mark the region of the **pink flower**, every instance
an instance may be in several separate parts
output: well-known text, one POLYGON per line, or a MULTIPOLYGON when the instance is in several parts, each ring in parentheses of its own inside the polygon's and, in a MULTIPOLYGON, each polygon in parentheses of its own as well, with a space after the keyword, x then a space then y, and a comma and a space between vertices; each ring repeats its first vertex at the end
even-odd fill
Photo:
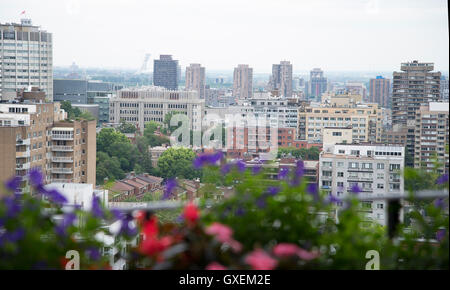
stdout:
POLYGON ((184 216, 187 222, 192 225, 193 224, 199 219, 200 214, 198 208, 191 202, 187 204, 184 210, 184 216))
POLYGON ((210 225, 210 226, 206 228, 205 232, 210 235, 213 235, 219 241, 223 243, 225 243, 231 240, 232 238, 233 230, 229 227, 220 223, 216 222, 215 222, 210 225))
POLYGON ((317 251, 314 251, 310 252, 306 250, 300 248, 297 253, 300 259, 308 261, 311 260, 318 258, 320 255, 321 254, 317 251))
POLYGON ((280 243, 273 248, 273 254, 279 257, 287 257, 295 255, 297 255, 300 249, 297 245, 289 243, 280 243))
POLYGON ((220 223, 216 222, 215 222, 210 225, 210 226, 206 228, 205 232, 210 235, 214 236, 219 242, 227 244, 231 247, 234 252, 240 252, 242 249, 242 244, 232 238, 233 230, 229 227, 220 223))
POLYGON ((277 261, 270 256, 264 251, 260 249, 257 249, 252 252, 245 258, 245 262, 251 266, 253 270, 270 270, 274 269, 277 265, 277 261))
POLYGON ((216 262, 213 262, 211 263, 206 266, 206 270, 226 270, 228 269, 224 266, 216 262))

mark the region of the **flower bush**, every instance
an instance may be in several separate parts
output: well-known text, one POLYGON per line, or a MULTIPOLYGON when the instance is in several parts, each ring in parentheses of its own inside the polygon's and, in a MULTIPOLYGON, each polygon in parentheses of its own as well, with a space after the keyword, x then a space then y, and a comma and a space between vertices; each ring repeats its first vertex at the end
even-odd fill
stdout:
MULTIPOLYGON (((400 224, 394 239, 388 238, 384 227, 374 224, 365 225, 358 198, 359 188, 352 188, 353 194, 343 200, 334 193, 328 195, 320 191, 316 184, 309 184, 304 177, 303 161, 298 161, 295 167, 281 169, 276 180, 267 179, 265 170, 262 165, 248 170, 242 160, 226 163, 220 152, 198 156, 193 162, 193 168, 207 172, 207 182, 227 186, 233 186, 235 193, 213 203, 208 197, 196 203, 188 202, 176 220, 161 222, 153 212, 138 211, 134 216, 117 210, 106 210, 98 199, 94 197, 91 212, 84 212, 76 208, 70 210, 64 209, 65 198, 56 191, 49 191, 44 188, 41 174, 33 169, 26 178, 32 187, 32 194, 16 194, 23 180, 17 176, 6 183, 6 187, 11 193, 2 198, 0 205, 0 269, 64 269, 66 250, 76 250, 82 253, 80 266, 84 269, 108 269, 106 258, 101 255, 101 243, 94 238, 100 232, 116 235, 122 242, 137 239, 137 246, 129 249, 125 256, 129 269, 253 269, 257 270, 284 269, 364 269, 367 262, 365 255, 370 249, 380 252, 380 269, 448 269, 449 245, 448 199, 437 199, 424 203, 408 212, 408 223, 400 224), (103 225, 120 221, 120 230, 115 233, 108 232, 103 225), (336 211, 336 203, 343 203, 343 210, 336 211), (54 220, 54 215, 60 215, 62 219, 54 220)), ((171 200, 176 181, 168 180, 163 198, 171 200)), ((436 178, 436 188, 448 188, 448 174, 436 178)), ((209 186, 204 193, 205 197, 215 194, 216 186, 209 186)), ((409 202, 414 205, 415 201, 412 193, 409 202)))

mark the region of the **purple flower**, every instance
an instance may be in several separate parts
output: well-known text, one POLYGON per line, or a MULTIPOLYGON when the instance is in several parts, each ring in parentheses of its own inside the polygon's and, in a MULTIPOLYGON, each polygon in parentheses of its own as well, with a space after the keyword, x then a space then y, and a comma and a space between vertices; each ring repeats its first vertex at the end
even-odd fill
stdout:
POLYGON ((241 173, 245 171, 246 166, 244 161, 240 160, 239 159, 236 163, 237 170, 241 173))
POLYGON ((184 222, 184 214, 181 214, 176 218, 176 222, 180 223, 184 222))
POLYGON ((238 216, 242 216, 245 215, 246 211, 245 210, 242 206, 239 206, 236 210, 235 214, 238 216))
POLYGON ((8 196, 4 198, 4 201, 3 201, 6 206, 6 217, 8 218, 12 218, 14 217, 21 211, 22 207, 17 197, 8 196))
POLYGON ((351 188, 351 192, 355 194, 358 194, 362 191, 360 187, 356 184, 354 184, 351 188))
POLYGON ((94 216, 98 218, 103 218, 104 216, 103 210, 101 206, 101 202, 99 197, 97 196, 93 196, 92 202, 92 206, 91 211, 93 215, 94 216))
POLYGON ((259 164, 255 166, 252 168, 252 174, 255 175, 259 174, 261 172, 262 168, 263 167, 259 164))
POLYGON ((87 249, 87 253, 89 257, 92 261, 96 261, 100 260, 101 256, 100 250, 98 248, 94 247, 90 247, 87 249))
POLYGON ((276 186, 270 186, 269 188, 268 186, 267 192, 269 195, 274 196, 280 192, 280 188, 276 186))
POLYGON ((118 209, 114 208, 115 209, 111 209, 110 211, 115 219, 117 220, 121 220, 124 216, 124 213, 118 209))
POLYGON ((72 226, 76 219, 76 217, 75 213, 68 213, 64 215, 63 219, 60 224, 55 227, 55 231, 58 235, 63 236, 67 235, 66 234, 66 231, 68 227, 72 226))
POLYGON ((21 177, 17 176, 14 177, 10 179, 5 182, 5 187, 9 190, 13 192, 16 192, 20 186, 22 179, 21 177))
POLYGON ((342 202, 342 200, 337 197, 333 196, 335 195, 330 194, 328 198, 328 202, 331 203, 335 203, 342 202))
POLYGON ((175 189, 177 185, 177 183, 175 179, 168 179, 166 183, 164 193, 162 198, 163 200, 171 198, 172 194, 175 189))
POLYGON ((22 239, 25 235, 25 230, 23 228, 19 228, 14 231, 8 234, 7 236, 9 241, 13 243, 14 243, 22 239))
POLYGON ((120 234, 125 235, 130 237, 135 235, 137 234, 137 230, 136 227, 131 227, 130 224, 133 220, 133 217, 130 215, 132 214, 126 214, 121 221, 121 227, 119 232, 119 236, 120 234))
POLYGON ((301 178, 304 174, 304 162, 302 160, 298 160, 296 164, 295 176, 298 178, 301 178))
POLYGON ((444 239, 446 235, 446 229, 444 228, 440 229, 439 228, 437 232, 436 233, 436 239, 440 242, 442 242, 444 239))
POLYGON ((52 202, 56 203, 57 204, 61 204, 59 205, 66 203, 67 201, 66 197, 63 196, 58 190, 54 189, 51 190, 46 192, 46 194, 52 202))
POLYGON ((34 167, 29 171, 28 176, 30 182, 32 186, 37 187, 42 186, 43 184, 43 176, 39 168, 38 167, 34 167))
POLYGON ((443 198, 439 198, 435 200, 434 205, 437 208, 444 209, 445 205, 444 200, 443 198))
POLYGON ((307 190, 306 188, 307 193, 312 194, 310 195, 316 196, 318 193, 318 187, 316 183, 311 183, 307 185, 307 190))
POLYGON ((256 200, 256 204, 260 209, 261 207, 261 209, 266 207, 267 203, 266 205, 266 198, 263 194, 263 196, 261 196, 256 200))
POLYGON ((443 174, 443 175, 439 177, 436 181, 436 184, 441 185, 449 182, 449 175, 447 174, 443 174))
POLYGON ((222 159, 223 155, 223 154, 221 151, 217 151, 217 152, 208 156, 209 157, 208 159, 210 160, 208 160, 211 165, 215 165, 216 163, 222 159))
POLYGON ((229 163, 226 164, 221 167, 221 173, 225 175, 229 173, 231 171, 232 165, 229 163))
POLYGON ((285 179, 289 172, 289 169, 285 167, 284 167, 282 168, 281 168, 278 175, 278 179, 280 180, 285 179))

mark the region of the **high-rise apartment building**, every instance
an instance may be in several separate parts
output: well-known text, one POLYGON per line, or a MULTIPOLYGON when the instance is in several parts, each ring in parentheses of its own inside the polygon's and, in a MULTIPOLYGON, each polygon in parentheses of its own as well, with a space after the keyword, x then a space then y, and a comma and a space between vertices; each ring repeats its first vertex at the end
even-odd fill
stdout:
POLYGON ((293 85, 292 81, 293 77, 293 69, 292 64, 288 61, 281 61, 280 64, 273 64, 272 68, 271 85, 271 91, 278 91, 278 95, 283 97, 288 98, 292 97, 293 89, 293 85))
POLYGON ((198 92, 199 96, 201 99, 205 99, 205 90, 206 86, 205 73, 205 68, 203 67, 199 64, 190 64, 190 66, 186 68, 186 76, 185 78, 186 84, 185 86, 186 90, 193 90, 198 92))
POLYGON ((240 64, 234 69, 233 80, 233 96, 238 99, 247 99, 252 97, 253 89, 253 69, 248 66, 250 65, 244 64, 240 64))
POLYGON ((2 161, 0 165, 0 181, 4 181, 15 175, 24 176, 31 168, 40 167, 45 176, 45 182, 70 182, 95 184, 96 180, 96 121, 75 120, 67 121, 65 112, 59 108, 61 104, 45 102, 44 98, 45 92, 34 90, 29 92, 21 92, 22 96, 20 103, 6 102, 0 103, 0 154, 2 161))
POLYGON ((401 124, 406 125, 408 120, 415 120, 415 113, 421 106, 425 106, 430 102, 439 101, 440 85, 441 72, 433 72, 434 67, 434 63, 421 63, 416 60, 414 61, 401 64, 401 72, 393 72, 392 112, 392 120, 393 124, 401 124))
POLYGON ((315 68, 310 72, 309 89, 309 97, 318 101, 322 100, 321 99, 321 95, 325 92, 327 91, 327 79, 328 78, 324 77, 323 71, 319 68, 315 68))
POLYGON ((118 124, 122 121, 135 124, 143 132, 145 123, 151 121, 163 123, 166 115, 170 112, 179 112, 185 114, 188 118, 190 123, 189 126, 192 130, 197 131, 201 130, 201 124, 204 112, 205 104, 205 99, 200 99, 196 91, 174 91, 154 86, 152 87, 147 87, 124 89, 117 91, 117 95, 110 99, 110 122, 118 124))
POLYGON ((369 94, 368 101, 372 103, 377 103, 382 107, 386 108, 390 107, 390 79, 383 78, 382 76, 378 76, 374 79, 370 79, 370 90, 369 94))
POLYGON ((165 88, 169 90, 177 90, 178 88, 179 75, 182 71, 179 69, 178 60, 173 60, 171 55, 160 55, 160 59, 154 59, 153 84, 156 86, 160 86, 165 88))
POLYGON ((298 109, 298 139, 313 142, 323 143, 323 129, 326 127, 336 127, 341 128, 350 126, 352 129, 352 142, 380 142, 382 133, 382 111, 377 104, 362 104, 358 103, 362 96, 342 95, 337 95, 327 99, 320 103, 313 103, 298 109))
POLYGON ((449 102, 431 102, 426 106, 421 106, 417 112, 416 110, 415 133, 414 168, 423 168, 430 172, 434 167, 434 159, 437 158, 439 165, 438 171, 442 173, 449 173, 449 152, 446 151, 449 145, 449 102))
MULTIPOLYGON (((383 144, 367 143, 369 144, 337 144, 320 153, 319 161, 319 186, 323 190, 341 198, 351 193, 353 187, 357 186, 362 192, 361 194, 381 197, 389 193, 402 193, 404 189, 404 181, 401 173, 404 167, 404 161, 405 155, 403 146, 394 144, 385 145, 383 144)), ((386 206, 386 201, 382 200, 368 200, 362 202, 362 209, 366 214, 366 221, 375 221, 382 225, 386 225, 387 221, 386 206)), ((337 206, 342 207, 342 202, 337 206)))
POLYGON ((22 19, 21 24, 11 23, 0 24, 0 100, 10 100, 15 98, 18 90, 31 86, 41 88, 46 94, 47 98, 51 101, 53 96, 53 73, 52 68, 53 60, 52 55, 53 47, 52 34, 40 29, 38 26, 33 26, 30 19, 22 19))
POLYGON ((440 100, 446 102, 450 101, 449 100, 449 81, 448 77, 443 76, 441 77, 440 86, 440 100))

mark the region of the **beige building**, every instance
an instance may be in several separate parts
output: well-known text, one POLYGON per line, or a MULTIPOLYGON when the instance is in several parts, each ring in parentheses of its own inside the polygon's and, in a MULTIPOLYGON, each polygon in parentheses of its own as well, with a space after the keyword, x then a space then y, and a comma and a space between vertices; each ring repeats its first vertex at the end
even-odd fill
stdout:
POLYGON ((0 158, 2 162, 0 166, 0 183, 16 175, 24 177, 31 168, 39 167, 44 174, 46 183, 57 182, 70 182, 95 184, 96 168, 96 121, 63 121, 67 115, 60 108, 59 103, 32 102, 30 98, 26 103, 0 103, 0 158))
POLYGON ((118 124, 123 121, 136 125, 143 133, 145 122, 154 121, 162 124, 166 115, 170 112, 179 112, 186 115, 190 122, 189 126, 192 130, 197 131, 201 130, 201 123, 204 113, 205 103, 205 99, 200 99, 196 91, 174 91, 165 89, 161 87, 149 86, 151 87, 131 88, 124 89, 117 91, 117 95, 111 98, 109 103, 110 109, 110 123, 118 124))
POLYGON ((339 97, 339 102, 334 102, 332 106, 326 99, 323 103, 312 103, 308 106, 298 108, 298 139, 312 142, 323 143, 323 129, 326 127, 352 127, 352 142, 380 142, 382 133, 382 113, 378 104, 364 104, 356 103, 350 98, 339 97))
POLYGON ((205 99, 205 90, 206 86, 205 73, 205 69, 203 66, 202 68, 200 64, 190 64, 190 66, 186 68, 186 75, 185 79, 186 83, 185 86, 186 90, 193 91, 197 91, 201 99, 205 99))
POLYGON ((325 127, 323 130, 323 144, 324 148, 330 146, 340 143, 349 144, 351 144, 353 139, 352 127, 350 126, 346 126, 348 127, 325 127))
POLYGON ((272 69, 272 75, 270 80, 271 86, 271 91, 277 91, 279 96, 287 98, 291 98, 293 93, 293 86, 292 82, 293 74, 293 68, 292 64, 288 61, 281 61, 280 64, 273 64, 272 69))
POLYGON ((33 26, 30 19, 22 19, 20 24, 14 23, 0 23, 0 100, 10 100, 16 98, 16 91, 31 86, 38 87, 45 91, 47 97, 50 102, 53 98, 53 75, 52 66, 53 62, 52 55, 52 34, 40 29, 38 26, 33 26))
POLYGON ((252 83, 253 85, 253 69, 246 64, 240 64, 234 69, 233 80, 233 97, 240 99, 247 99, 252 98, 253 88, 252 83))
POLYGON ((442 167, 437 170, 442 173, 449 173, 449 153, 446 149, 449 145, 449 103, 431 102, 426 106, 422 106, 416 113, 415 133, 414 168, 424 168, 428 171, 431 171, 434 167, 434 158, 435 156, 442 167))

